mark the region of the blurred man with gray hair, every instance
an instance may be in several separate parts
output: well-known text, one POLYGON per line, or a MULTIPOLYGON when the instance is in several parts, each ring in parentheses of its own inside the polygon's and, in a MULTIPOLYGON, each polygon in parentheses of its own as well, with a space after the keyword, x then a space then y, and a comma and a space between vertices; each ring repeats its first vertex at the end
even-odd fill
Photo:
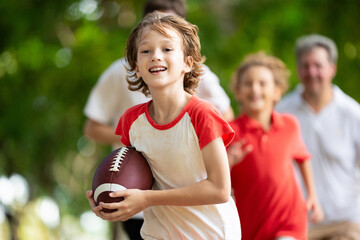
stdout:
POLYGON ((319 200, 324 210, 325 218, 320 224, 313 224, 309 218, 309 240, 360 240, 360 104, 340 90, 332 81, 336 74, 338 53, 335 43, 329 38, 315 34, 306 36, 300 37, 297 41, 296 46, 297 68, 298 76, 301 82, 296 89, 281 100, 276 109, 281 112, 287 112, 293 114, 299 119, 303 138, 308 149, 312 156, 312 166, 314 173, 314 180, 319 200))

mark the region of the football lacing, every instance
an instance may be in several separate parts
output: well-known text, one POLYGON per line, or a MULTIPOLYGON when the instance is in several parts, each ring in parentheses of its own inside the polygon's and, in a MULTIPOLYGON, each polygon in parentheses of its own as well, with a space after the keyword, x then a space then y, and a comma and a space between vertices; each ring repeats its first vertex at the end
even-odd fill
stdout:
POLYGON ((109 170, 110 171, 119 171, 120 166, 122 163, 122 161, 125 155, 128 150, 128 148, 124 147, 122 147, 116 154, 113 161, 111 166, 109 170))

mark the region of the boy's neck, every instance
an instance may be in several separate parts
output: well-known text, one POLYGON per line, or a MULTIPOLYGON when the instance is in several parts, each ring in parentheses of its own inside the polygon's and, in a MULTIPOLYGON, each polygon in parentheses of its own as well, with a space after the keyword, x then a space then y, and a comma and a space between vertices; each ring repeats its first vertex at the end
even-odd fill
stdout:
POLYGON ((171 94, 163 95, 156 95, 152 96, 153 101, 149 108, 149 112, 152 119, 158 124, 167 124, 171 122, 181 113, 183 109, 189 101, 191 99, 192 95, 191 95, 184 91, 184 92, 175 95, 171 94))
POLYGON ((265 131, 267 131, 270 129, 271 125, 271 118, 272 110, 268 111, 264 111, 250 112, 244 112, 247 116, 255 120, 262 126, 265 131))

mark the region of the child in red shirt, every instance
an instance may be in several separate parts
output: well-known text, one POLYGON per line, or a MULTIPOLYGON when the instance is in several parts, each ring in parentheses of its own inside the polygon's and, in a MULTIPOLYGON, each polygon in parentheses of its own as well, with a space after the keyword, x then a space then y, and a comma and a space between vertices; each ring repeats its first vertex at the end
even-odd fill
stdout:
POLYGON ((263 53, 258 53, 247 57, 237 69, 233 79, 233 89, 235 96, 241 107, 242 115, 230 123, 236 134, 234 143, 228 147, 228 154, 231 170, 231 180, 240 220, 244 240, 307 239, 307 209, 313 211, 312 216, 313 221, 317 222, 321 220, 323 216, 322 210, 317 200, 313 183, 311 168, 309 162, 310 156, 301 138, 300 127, 296 118, 290 115, 274 112, 274 105, 281 97, 287 86, 288 71, 285 65, 281 60, 263 53), (307 188, 308 198, 306 203, 296 180, 292 159, 295 159, 307 188))

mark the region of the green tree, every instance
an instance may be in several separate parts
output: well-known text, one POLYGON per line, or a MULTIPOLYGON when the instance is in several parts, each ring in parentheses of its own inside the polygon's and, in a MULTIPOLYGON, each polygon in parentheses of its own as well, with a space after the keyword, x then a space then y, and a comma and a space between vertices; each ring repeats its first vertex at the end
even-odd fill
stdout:
MULTIPOLYGON (((76 214, 89 209, 84 193, 90 186, 94 168, 109 149, 82 138, 82 129, 85 119, 82 113, 88 94, 102 72, 116 59, 123 56, 127 37, 133 27, 142 17, 142 8, 144 1, 120 0, 97 1, 93 0, 71 0, 59 1, 18 0, 0 2, 0 145, 0 174, 20 173, 29 180, 33 198, 43 194, 53 195, 61 202, 63 211, 70 211, 76 214)), ((356 100, 360 102, 360 82, 356 80, 360 73, 360 29, 353 23, 360 22, 360 6, 356 0, 337 1, 333 0, 295 0, 291 1, 279 0, 188 0, 188 20, 199 26, 203 53, 207 58, 206 64, 220 77, 222 85, 232 98, 228 86, 232 73, 246 54, 262 50, 280 57, 292 71, 291 88, 297 83, 294 53, 294 43, 297 37, 304 34, 317 33, 330 37, 336 41, 339 51, 338 73, 334 82, 356 100)))

